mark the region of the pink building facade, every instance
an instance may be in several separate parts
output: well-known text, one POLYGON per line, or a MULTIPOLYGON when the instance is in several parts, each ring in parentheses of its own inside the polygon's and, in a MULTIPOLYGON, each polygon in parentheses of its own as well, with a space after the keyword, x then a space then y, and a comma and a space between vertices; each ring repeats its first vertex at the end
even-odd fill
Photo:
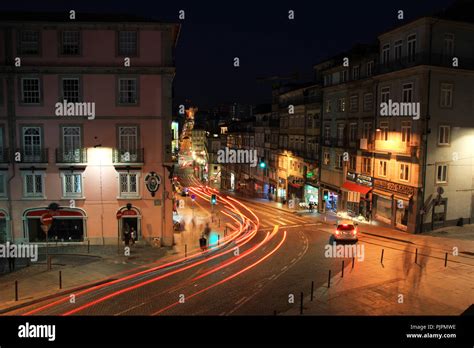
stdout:
POLYGON ((171 135, 172 83, 175 72, 173 54, 179 31, 179 25, 144 21, 119 21, 107 17, 104 22, 81 21, 78 14, 76 20, 55 21, 13 20, 0 25, 0 241, 35 243, 46 243, 46 234, 42 229, 41 216, 46 213, 53 214, 53 223, 48 233, 48 241, 67 243, 115 244, 122 239, 124 231, 134 229, 138 240, 156 245, 169 246, 173 244, 172 213, 172 191, 169 169, 171 165, 171 135), (152 195, 144 180, 151 175, 161 181, 158 190, 152 195), (60 108, 65 102, 70 103, 68 113, 60 108))

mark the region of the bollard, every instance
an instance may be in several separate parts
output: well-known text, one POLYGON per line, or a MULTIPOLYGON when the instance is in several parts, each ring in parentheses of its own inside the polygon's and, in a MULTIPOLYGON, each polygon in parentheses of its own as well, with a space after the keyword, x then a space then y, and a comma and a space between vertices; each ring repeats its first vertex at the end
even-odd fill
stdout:
POLYGON ((62 289, 62 273, 63 272, 59 271, 59 289, 62 289))
POLYGON ((48 255, 47 262, 47 270, 51 270, 52 266, 51 268, 51 257, 52 256, 48 255))
POLYGON ((313 301, 314 293, 314 281, 312 281, 311 284, 311 301, 313 301))
POLYGON ((329 270, 328 279, 328 286, 326 287, 330 288, 330 284, 331 274, 331 270, 329 270))
POLYGON ((343 278, 344 274, 344 260, 342 260, 342 267, 341 274, 341 278, 343 278))
POLYGON ((185 258, 187 258, 187 244, 185 244, 185 258))
POLYGON ((300 313, 302 316, 303 312, 303 292, 301 292, 300 299, 300 313))
POLYGON ((277 314, 277 311, 275 309, 274 311, 274 316, 278 315, 277 314))
POLYGON ((380 264, 381 262, 383 264, 384 250, 385 249, 382 249, 381 256, 380 264))
POLYGON ((219 246, 220 244, 220 236, 219 233, 217 237, 218 237, 217 245, 219 246))
POLYGON ((15 301, 18 301, 19 296, 18 295, 18 282, 19 281, 15 280, 15 301))
POLYGON ((352 260, 352 269, 354 269, 355 257, 353 257, 352 260))
POLYGON ((88 240, 87 243, 87 253, 90 253, 90 240, 88 240))
POLYGON ((445 256, 445 267, 447 267, 448 253, 446 253, 445 256))
POLYGON ((417 264, 418 249, 416 247, 415 254, 415 264, 417 264))

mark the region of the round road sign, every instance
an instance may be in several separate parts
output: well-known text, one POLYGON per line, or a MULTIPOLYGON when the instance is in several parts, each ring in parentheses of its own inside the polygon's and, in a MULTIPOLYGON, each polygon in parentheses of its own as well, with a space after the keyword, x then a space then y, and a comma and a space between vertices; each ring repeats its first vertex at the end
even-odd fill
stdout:
POLYGON ((53 216, 47 212, 40 217, 40 220, 41 224, 48 226, 50 226, 52 224, 53 220, 53 216))
POLYGON ((120 210, 118 213, 117 211, 116 217, 117 219, 121 219, 123 215, 123 214, 120 210))

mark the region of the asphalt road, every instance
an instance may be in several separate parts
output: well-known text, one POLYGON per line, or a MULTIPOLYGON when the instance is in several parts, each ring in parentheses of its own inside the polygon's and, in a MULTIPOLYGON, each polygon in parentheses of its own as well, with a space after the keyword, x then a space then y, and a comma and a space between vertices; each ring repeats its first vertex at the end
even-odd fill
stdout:
MULTIPOLYGON (((324 248, 330 241, 332 226, 319 222, 313 217, 303 216, 254 202, 236 199, 243 205, 230 201, 243 216, 241 222, 252 221, 252 227, 243 229, 240 242, 234 240, 225 246, 217 247, 205 254, 198 253, 197 257, 167 267, 135 274, 108 284, 77 293, 72 304, 69 296, 34 305, 15 312, 14 314, 45 315, 270 315, 282 313, 299 304, 300 293, 309 294, 312 280, 316 288, 326 283, 329 269, 334 275, 341 271, 341 259, 328 258, 324 257, 324 248)), ((366 236, 365 240, 373 244, 397 248, 397 242, 366 236)), ((198 202, 210 210, 208 195, 210 191, 196 190, 198 202)), ((224 206, 224 196, 218 196, 219 208, 224 206)), ((349 268, 351 259, 344 263, 349 268)), ((234 215, 229 209, 222 209, 234 215)))

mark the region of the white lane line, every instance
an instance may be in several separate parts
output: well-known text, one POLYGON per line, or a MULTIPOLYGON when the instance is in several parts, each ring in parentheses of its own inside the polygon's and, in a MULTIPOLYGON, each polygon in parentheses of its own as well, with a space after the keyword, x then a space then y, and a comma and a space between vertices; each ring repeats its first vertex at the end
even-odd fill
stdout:
POLYGON ((237 305, 243 301, 248 297, 245 296, 243 297, 236 302, 234 303, 237 305))
MULTIPOLYGON (((289 262, 292 263, 296 261, 296 258, 294 258, 289 262)), ((299 255, 298 254, 298 256, 299 256, 299 255)))
POLYGON ((289 266, 284 266, 281 270, 281 271, 285 271, 288 267, 289 266))

